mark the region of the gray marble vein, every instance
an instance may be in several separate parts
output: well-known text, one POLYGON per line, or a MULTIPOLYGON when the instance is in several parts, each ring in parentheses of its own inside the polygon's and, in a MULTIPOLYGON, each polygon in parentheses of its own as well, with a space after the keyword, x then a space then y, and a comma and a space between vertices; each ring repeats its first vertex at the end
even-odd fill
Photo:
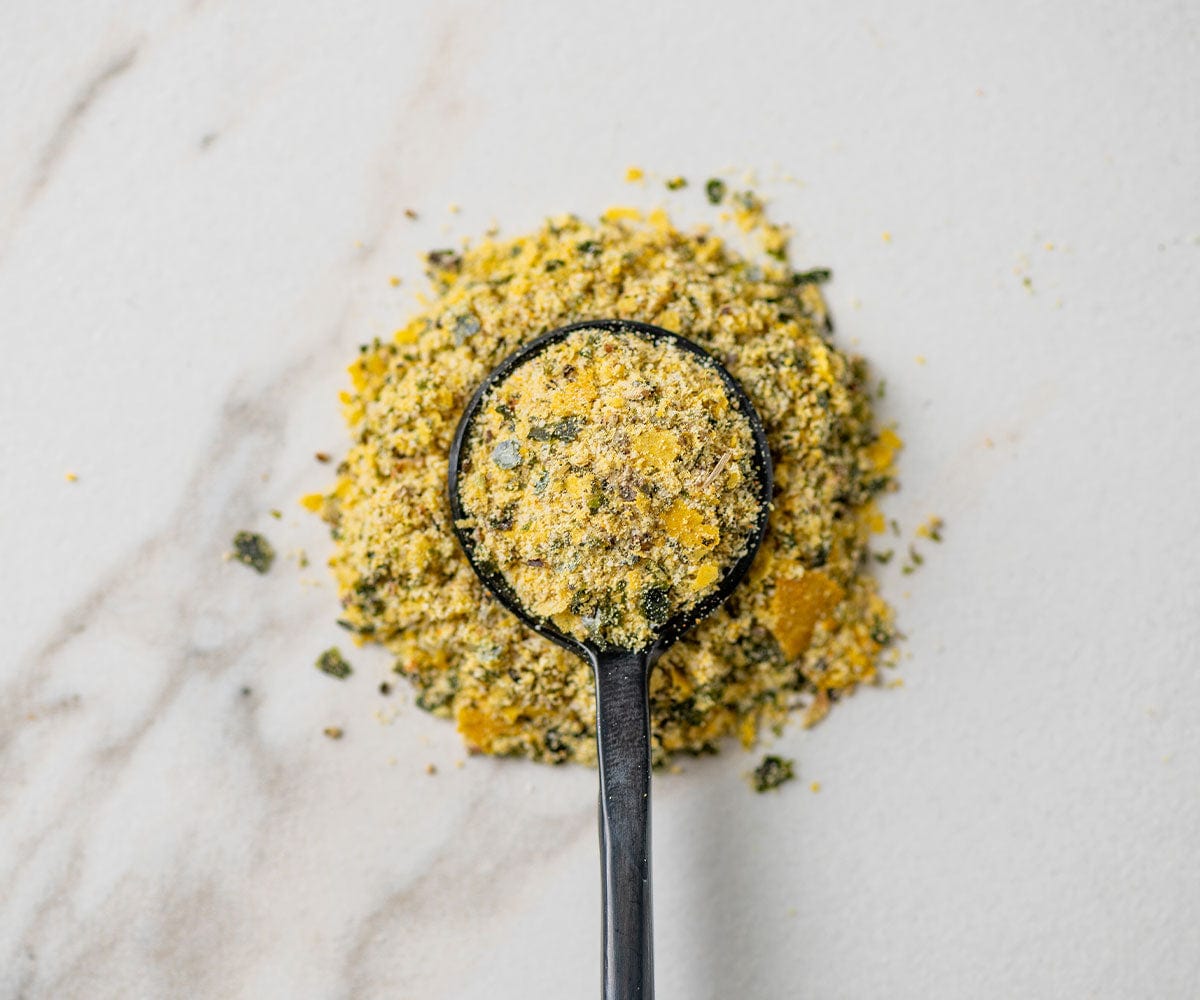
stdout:
POLYGON ((22 197, 22 208, 28 208, 50 179, 58 163, 70 146, 80 124, 106 92, 135 65, 142 43, 136 42, 108 61, 84 83, 54 126, 49 138, 37 156, 33 174, 22 197))

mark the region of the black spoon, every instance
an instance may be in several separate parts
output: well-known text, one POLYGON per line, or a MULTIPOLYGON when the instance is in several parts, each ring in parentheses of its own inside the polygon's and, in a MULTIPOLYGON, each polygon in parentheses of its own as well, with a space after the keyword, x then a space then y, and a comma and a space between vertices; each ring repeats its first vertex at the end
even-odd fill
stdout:
POLYGON ((772 466, 764 428, 749 398, 729 372, 697 344, 664 329, 633 321, 607 319, 576 323, 543 334, 507 358, 487 376, 466 405, 449 454, 448 489, 455 532, 475 573, 489 590, 528 627, 586 660, 593 668, 596 690, 596 721, 600 786, 600 836, 604 925, 603 1000, 653 1000, 653 961, 650 868, 650 728, 648 685, 650 667, 669 646, 729 597, 751 566, 766 531, 772 493, 772 466), (651 643, 641 650, 605 647, 564 634, 550 622, 530 615, 500 572, 476 559, 473 530, 458 526, 468 516, 460 502, 459 481, 463 452, 474 418, 493 387, 503 382, 513 371, 576 330, 593 329, 662 341, 698 356, 722 378, 730 401, 750 423, 755 445, 753 460, 758 483, 758 516, 743 556, 727 570, 716 592, 660 627, 651 643))

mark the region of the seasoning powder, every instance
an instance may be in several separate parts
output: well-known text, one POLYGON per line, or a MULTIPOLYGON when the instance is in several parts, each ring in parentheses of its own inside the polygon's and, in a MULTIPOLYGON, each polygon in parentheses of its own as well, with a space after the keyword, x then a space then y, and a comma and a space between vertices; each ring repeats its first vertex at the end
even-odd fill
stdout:
POLYGON ((665 621, 689 610, 717 588, 726 571, 746 552, 760 513, 753 433, 747 417, 732 404, 721 376, 699 357, 666 340, 655 342, 635 334, 583 328, 541 351, 491 390, 472 423, 461 472, 459 493, 479 558, 496 566, 527 611, 571 634, 607 646, 637 649, 649 646, 665 621))
MULTIPOLYGON (((517 239, 484 241, 462 252, 436 251, 427 258, 436 297, 391 340, 364 346, 350 370, 353 388, 341 395, 354 440, 329 494, 305 499, 329 521, 336 545, 331 564, 341 592, 342 624, 362 639, 384 643, 416 688, 420 707, 454 719, 467 744, 480 751, 554 762, 595 760, 592 681, 586 664, 527 629, 483 590, 452 533, 445 485, 449 445, 465 402, 489 371, 522 344, 558 326, 608 317, 643 321, 683 334, 717 357, 743 386, 763 421, 773 455, 776 494, 768 534, 747 578, 723 606, 665 653, 650 676, 654 755, 659 764, 674 752, 706 752, 731 733, 750 746, 761 724, 779 724, 793 708, 807 706, 806 722, 821 717, 840 693, 874 679, 881 650, 891 641, 891 612, 865 570, 868 535, 884 523, 872 499, 890 486, 896 435, 874 428, 864 364, 834 349, 819 287, 827 272, 794 272, 786 261, 786 233, 764 221, 760 200, 734 195, 736 223, 758 236, 766 255, 751 261, 708 231, 680 232, 660 210, 644 220, 632 209, 611 210, 595 225, 567 215, 517 239)), ((688 537, 701 537, 713 510, 697 505, 688 537)), ((585 508, 593 501, 595 482, 585 479, 578 487, 585 508)), ((673 583, 693 573, 691 564, 670 573, 673 583)), ((561 424, 547 423, 548 433, 568 436, 561 424)), ((520 509, 512 511, 517 532, 524 526, 520 509)))

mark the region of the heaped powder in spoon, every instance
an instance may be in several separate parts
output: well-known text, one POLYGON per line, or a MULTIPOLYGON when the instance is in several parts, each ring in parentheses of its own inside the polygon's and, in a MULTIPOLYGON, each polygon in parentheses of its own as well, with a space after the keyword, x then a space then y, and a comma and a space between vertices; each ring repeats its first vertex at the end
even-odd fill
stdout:
POLYGON ((719 374, 699 357, 667 341, 655 342, 629 332, 582 328, 521 365, 490 391, 472 424, 461 470, 459 493, 479 558, 493 562, 527 610, 575 637, 634 650, 649 645, 664 622, 692 608, 715 590, 726 571, 745 553, 759 517, 759 492, 752 427, 730 398, 719 374))
POLYGON ((892 614, 866 570, 869 533, 884 524, 873 500, 890 486, 895 434, 875 427, 865 365, 834 347, 818 285, 827 272, 795 272, 786 261, 786 233, 764 221, 757 198, 733 194, 735 222, 759 238, 764 254, 747 258, 709 230, 680 231, 662 211, 611 210, 595 225, 568 215, 516 239, 484 241, 460 253, 441 251, 428 256, 435 298, 388 342, 367 345, 350 369, 353 387, 342 396, 353 441, 330 493, 306 499, 332 526, 343 623, 362 640, 383 643, 418 690, 418 705, 454 719, 467 744, 483 752, 527 756, 538 760, 594 762, 594 705, 589 667, 523 626, 480 585, 452 533, 446 489, 448 451, 463 406, 487 373, 522 344, 558 326, 607 317, 645 321, 691 338, 720 360, 743 386, 764 422, 773 457, 776 493, 769 530, 749 575, 727 603, 670 649, 650 674, 654 757, 709 750, 731 733, 750 746, 760 726, 780 724, 794 708, 815 721, 839 694, 876 678, 877 664, 892 635, 892 614))

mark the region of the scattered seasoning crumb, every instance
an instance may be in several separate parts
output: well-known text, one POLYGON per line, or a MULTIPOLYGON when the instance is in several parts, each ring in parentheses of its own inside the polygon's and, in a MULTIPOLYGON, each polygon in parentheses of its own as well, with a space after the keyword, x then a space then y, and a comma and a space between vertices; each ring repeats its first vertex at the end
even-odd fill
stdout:
POLYGON ((77 474, 69 471, 65 473, 64 479, 69 483, 77 482, 79 478, 77 474))
POLYGON ((910 544, 908 548, 908 554, 909 562, 904 565, 901 570, 904 575, 911 575, 920 566, 924 564, 924 556, 916 550, 914 546, 910 544))
POLYGON ((406 208, 404 211, 404 215, 411 220, 416 220, 419 218, 418 214, 414 209, 410 208, 406 208))
POLYGON ((889 525, 893 534, 898 537, 901 535, 901 530, 898 521, 894 519, 889 519, 889 525))
POLYGON ((398 276, 393 275, 388 278, 388 282, 390 286, 394 288, 399 287, 403 280, 398 276))
POLYGON ((1033 292, 1033 279, 1027 275, 1022 277, 1021 281, 1024 288, 1031 293, 1033 292))
POLYGON ((425 768, 425 773, 432 776, 437 774, 438 770, 435 764, 431 763, 428 763, 425 768))
POLYGON ((892 235, 890 231, 884 231, 881 235, 884 243, 892 243, 892 235))
POLYGON ((319 451, 314 453, 314 457, 317 462, 324 464, 328 464, 331 460, 331 456, 327 453, 319 451))
POLYGON ((923 366, 926 364, 926 357, 923 355, 916 355, 915 360, 916 364, 923 366))
POLYGON ((243 686, 240 690, 241 696, 245 697, 249 697, 252 693, 252 689, 248 686, 243 686))
POLYGON ((451 203, 448 207, 449 212, 452 214, 458 214, 461 210, 461 206, 457 203, 451 203))
POLYGON ((810 786, 811 792, 815 794, 820 792, 822 786, 820 781, 813 781, 810 786))
POLYGON ((232 558, 239 562, 252 568, 260 574, 265 574, 270 569, 275 557, 275 552, 269 543, 262 535, 245 531, 240 531, 234 536, 232 558))
POLYGON ((270 516, 275 519, 278 520, 282 519, 282 510, 272 508, 269 512, 270 516))
POLYGON ((635 166, 631 166, 626 170, 625 177, 626 182, 634 183, 644 179, 644 171, 639 167, 635 166))
POLYGON ((896 677, 887 681, 885 686, 889 688, 896 689, 904 687, 905 683, 904 679, 900 677, 896 677))
POLYGON ((761 793, 775 789, 795 777, 793 760, 774 755, 767 755, 753 772, 752 779, 753 787, 756 792, 761 793))
POLYGON ((876 398, 881 400, 886 397, 886 390, 887 384, 886 379, 881 379, 878 386, 876 394, 876 398))
POLYGON ((894 549, 889 549, 885 551, 873 553, 873 557, 875 561, 881 564, 888 564, 892 559, 894 555, 894 549))
POLYGON ((301 548, 297 550, 297 555, 296 553, 298 568, 303 569, 307 568, 310 564, 309 559, 305 550, 301 548))
POLYGON ((343 728, 338 726, 326 726, 323 730, 324 735, 331 740, 338 740, 342 739, 344 732, 343 728))
POLYGON ((711 178, 706 182, 705 189, 706 195, 709 202, 714 205, 718 205, 723 201, 726 191, 726 185, 724 181, 718 178, 711 178))
POLYGON ((680 176, 676 176, 666 180, 665 185, 668 190, 676 191, 685 188, 688 183, 684 177, 680 176))
POLYGON ((931 516, 928 520, 917 529, 917 534, 922 537, 927 538, 936 543, 941 543, 943 540, 942 530, 944 527, 944 523, 943 519, 937 516, 931 516))
POLYGON ((337 679, 344 679, 353 673, 351 665, 346 661, 337 647, 331 647, 325 651, 317 658, 315 665, 317 669, 337 679))

